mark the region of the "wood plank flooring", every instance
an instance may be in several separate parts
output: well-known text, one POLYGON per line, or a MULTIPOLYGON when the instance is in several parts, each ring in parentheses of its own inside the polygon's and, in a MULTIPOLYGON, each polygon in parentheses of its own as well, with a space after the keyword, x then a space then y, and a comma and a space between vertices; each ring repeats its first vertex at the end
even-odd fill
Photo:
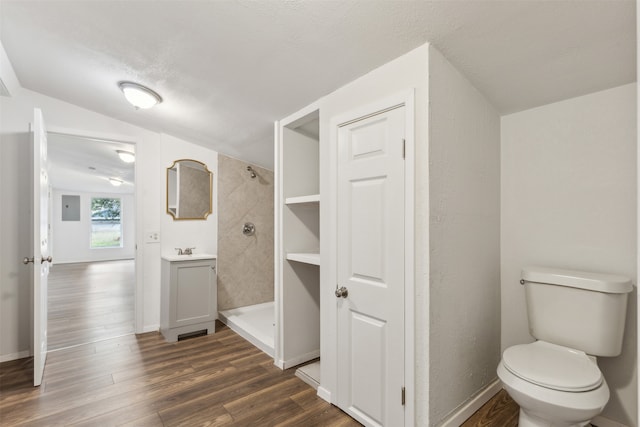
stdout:
POLYGON ((65 264, 55 264, 50 271, 48 286, 48 350, 59 349, 134 333, 134 308, 135 264, 134 260, 65 264))
POLYGON ((519 407, 510 397, 504 389, 503 389, 492 398, 467 420, 461 427, 515 427, 518 425, 519 407))
POLYGON ((55 426, 60 425, 99 426, 121 425, 144 426, 360 426, 357 422, 335 407, 317 397, 315 390, 295 377, 293 369, 282 371, 273 365, 273 360, 225 326, 219 323, 215 334, 167 344, 159 333, 126 336, 48 353, 42 387, 32 387, 32 360, 24 359, 0 364, 0 426, 55 426))
MULTIPOLYGON (((275 367, 272 359, 218 321, 216 334, 168 344, 159 333, 107 337, 133 331, 133 262, 121 262, 57 265, 50 281, 49 347, 69 347, 49 352, 42 387, 32 387, 32 358, 0 363, 0 426, 105 426, 118 425, 141 426, 360 426, 357 422, 335 407, 317 397, 315 390, 294 376, 295 369, 282 371, 275 367), (126 288, 130 290, 130 298, 122 298, 126 288), (117 278, 131 276, 132 283, 117 278), (130 311, 131 317, 121 315, 123 311, 130 311)), ((508 427, 517 426, 518 407, 503 390, 464 423, 462 427, 485 426, 508 427)))

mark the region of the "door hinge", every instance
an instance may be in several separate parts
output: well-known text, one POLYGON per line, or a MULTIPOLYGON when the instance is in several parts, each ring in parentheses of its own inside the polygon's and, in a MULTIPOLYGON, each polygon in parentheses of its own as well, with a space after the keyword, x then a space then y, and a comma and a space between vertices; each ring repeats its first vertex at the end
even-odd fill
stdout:
POLYGON ((405 159, 406 157, 406 141, 404 138, 402 141, 403 146, 402 147, 402 158, 405 159))
POLYGON ((402 387, 401 392, 401 403, 403 407, 405 405, 406 397, 406 392, 405 387, 402 387))

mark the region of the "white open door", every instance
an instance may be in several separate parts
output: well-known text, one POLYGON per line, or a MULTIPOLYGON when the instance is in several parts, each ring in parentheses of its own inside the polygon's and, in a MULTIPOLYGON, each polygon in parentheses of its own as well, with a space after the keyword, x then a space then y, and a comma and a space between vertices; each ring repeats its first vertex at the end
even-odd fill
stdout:
POLYGON ((405 106, 398 107, 346 123, 338 128, 337 263, 338 283, 336 291, 338 336, 337 361, 338 380, 337 401, 339 407, 364 425, 396 427, 404 425, 404 294, 405 290, 404 263, 405 182, 404 163, 405 106))
POLYGON ((47 351, 47 282, 51 260, 48 244, 49 218, 48 201, 49 184, 48 177, 47 146, 47 136, 41 110, 34 108, 34 120, 31 128, 33 149, 33 258, 24 260, 33 263, 33 342, 34 364, 34 386, 39 386, 42 382, 47 351))

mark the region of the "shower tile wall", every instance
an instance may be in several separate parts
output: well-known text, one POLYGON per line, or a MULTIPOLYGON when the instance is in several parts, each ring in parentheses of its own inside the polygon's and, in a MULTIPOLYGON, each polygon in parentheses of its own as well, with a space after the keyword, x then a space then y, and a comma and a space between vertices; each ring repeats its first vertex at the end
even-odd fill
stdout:
POLYGON ((218 162, 218 205, 219 209, 218 238, 218 310, 225 310, 274 300, 274 262, 273 253, 274 237, 273 172, 253 165, 257 177, 253 179, 246 169, 249 164, 220 154, 218 162), (252 237, 243 235, 242 229, 245 222, 252 222, 255 226, 255 233, 252 237))

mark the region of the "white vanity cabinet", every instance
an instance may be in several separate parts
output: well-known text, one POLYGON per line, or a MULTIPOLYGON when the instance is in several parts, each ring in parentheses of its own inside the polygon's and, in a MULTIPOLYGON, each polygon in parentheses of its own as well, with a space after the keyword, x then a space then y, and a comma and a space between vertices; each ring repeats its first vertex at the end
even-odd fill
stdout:
POLYGON ((216 255, 195 254, 193 255, 168 255, 162 257, 161 288, 161 332, 167 341, 172 342, 176 341, 180 338, 205 331, 208 335, 215 333, 215 321, 217 317, 216 255))

